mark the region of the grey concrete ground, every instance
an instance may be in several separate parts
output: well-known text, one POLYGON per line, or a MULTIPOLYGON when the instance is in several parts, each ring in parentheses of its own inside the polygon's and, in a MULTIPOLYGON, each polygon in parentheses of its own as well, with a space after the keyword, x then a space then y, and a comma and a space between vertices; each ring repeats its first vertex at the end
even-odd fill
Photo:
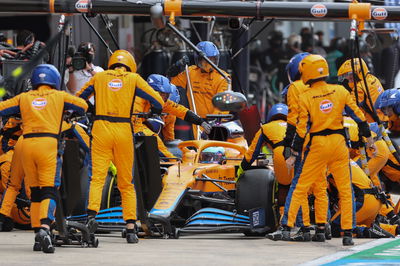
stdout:
MULTIPOLYGON (((202 265, 206 266, 218 265, 294 265, 305 262, 340 251, 347 250, 341 244, 341 239, 335 239, 322 243, 309 242, 305 243, 293 242, 276 242, 263 238, 249 238, 239 234, 207 235, 183 236, 179 239, 140 239, 139 244, 128 244, 118 234, 100 235, 100 244, 98 248, 83 248, 76 246, 57 247, 55 254, 47 254, 32 251, 33 235, 32 231, 15 231, 7 233, 0 233, 0 265, 113 265, 202 265)), ((355 239, 356 244, 362 244, 372 240, 362 239, 355 239)))

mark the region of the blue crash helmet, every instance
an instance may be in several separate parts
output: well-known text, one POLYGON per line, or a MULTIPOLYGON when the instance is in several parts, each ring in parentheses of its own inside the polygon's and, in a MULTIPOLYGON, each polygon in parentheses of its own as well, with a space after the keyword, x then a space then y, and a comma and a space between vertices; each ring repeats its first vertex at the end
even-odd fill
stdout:
POLYGON ((300 80, 301 75, 299 69, 299 65, 302 60, 307 56, 311 54, 308 53, 307 52, 303 53, 299 53, 293 56, 290 60, 285 69, 286 72, 288 76, 290 82, 294 82, 295 81, 300 80))
POLYGON ((35 67, 35 68, 32 73, 31 80, 32 87, 35 89, 40 85, 48 85, 54 88, 55 89, 59 90, 60 88, 61 79, 60 74, 56 67, 52 65, 48 64, 42 64, 35 67))
POLYGON ((225 149, 222 147, 208 147, 202 151, 199 158, 199 162, 202 163, 222 164, 222 163, 225 159, 225 149))
POLYGON ((169 97, 169 101, 170 100, 178 104, 179 104, 180 100, 180 94, 178 88, 173 84, 171 84, 172 88, 172 92, 169 97))
MULTIPOLYGON (((209 41, 202 41, 197 44, 196 47, 200 50, 211 60, 217 65, 218 65, 220 56, 220 53, 216 45, 213 43, 209 41)), ((200 58, 201 58, 199 54, 195 52, 194 56, 194 60, 196 65, 201 68, 201 67, 199 64, 200 58)))
POLYGON ((171 94, 173 91, 173 87, 170 85, 172 85, 169 80, 169 79, 161 75, 157 74, 151 74, 147 79, 147 83, 155 90, 162 93, 171 94))
POLYGON ((269 111, 267 117, 266 121, 267 123, 270 122, 275 119, 278 115, 281 116, 286 116, 287 118, 288 112, 288 107, 287 105, 282 103, 278 103, 278 104, 273 105, 269 111))
POLYGON ((378 109, 382 109, 383 107, 387 107, 391 106, 393 107, 399 104, 400 104, 400 91, 397 89, 391 89, 384 91, 378 98, 375 104, 375 105, 377 108, 378 109))

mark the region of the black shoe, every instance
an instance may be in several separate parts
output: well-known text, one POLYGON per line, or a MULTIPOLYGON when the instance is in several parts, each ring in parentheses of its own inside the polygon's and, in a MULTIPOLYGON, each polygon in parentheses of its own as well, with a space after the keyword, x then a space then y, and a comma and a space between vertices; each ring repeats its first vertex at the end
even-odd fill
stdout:
POLYGON ((343 246, 350 246, 354 245, 354 243, 352 237, 353 236, 345 236, 347 235, 343 236, 342 242, 343 246))
POLYGON ((281 240, 285 241, 289 241, 291 240, 290 235, 290 228, 286 227, 280 227, 278 230, 273 233, 267 234, 266 236, 267 238, 272 240, 275 241, 281 240))
POLYGON ((34 242, 35 240, 33 247, 33 251, 42 251, 42 248, 40 240, 40 235, 39 237, 38 233, 36 233, 35 236, 34 242))
POLYGON ((303 228, 300 228, 296 234, 291 237, 292 242, 293 241, 306 242, 311 241, 311 235, 310 230, 311 229, 302 227, 303 228))
POLYGON ((86 225, 88 229, 90 234, 94 234, 96 231, 98 227, 98 224, 96 220, 95 221, 95 217, 89 216, 87 221, 86 225))
POLYGON ((390 233, 383 229, 378 225, 376 224, 374 224, 370 227, 365 229, 364 232, 364 237, 369 238, 393 238, 394 236, 390 233))
POLYGON ((136 230, 134 229, 126 229, 126 237, 127 243, 138 243, 139 241, 138 237, 136 233, 136 230))
POLYGON ((327 240, 331 240, 332 238, 331 226, 328 222, 325 226, 325 239, 327 240))
POLYGON ((42 250, 45 253, 54 253, 55 251, 55 249, 52 243, 50 233, 47 229, 41 228, 36 234, 35 238, 39 239, 42 250))

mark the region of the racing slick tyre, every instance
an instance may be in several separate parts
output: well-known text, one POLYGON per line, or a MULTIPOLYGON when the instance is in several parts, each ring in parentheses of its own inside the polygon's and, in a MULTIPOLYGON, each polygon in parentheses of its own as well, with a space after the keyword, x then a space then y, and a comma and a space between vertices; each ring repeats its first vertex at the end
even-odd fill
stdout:
POLYGON ((269 232, 275 231, 277 226, 277 220, 274 208, 274 198, 275 178, 273 172, 267 169, 253 169, 244 172, 243 176, 239 180, 237 184, 236 197, 236 205, 238 213, 248 215, 251 210, 258 209, 263 209, 265 213, 265 226, 262 228, 256 228, 244 233, 247 236, 262 236, 269 232))
POLYGON ((117 197, 116 192, 117 192, 116 185, 116 178, 109 172, 106 178, 102 193, 102 198, 100 210, 118 206, 120 206, 116 204, 117 199, 115 198, 117 197))

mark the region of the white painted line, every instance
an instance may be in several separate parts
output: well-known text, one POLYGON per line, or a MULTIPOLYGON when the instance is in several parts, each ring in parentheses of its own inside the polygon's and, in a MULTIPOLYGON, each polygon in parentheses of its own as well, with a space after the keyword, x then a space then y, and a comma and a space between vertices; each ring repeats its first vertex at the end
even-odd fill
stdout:
POLYGON ((379 239, 360 245, 355 246, 347 250, 337 252, 337 253, 329 255, 301 264, 299 265, 302 266, 309 266, 320 265, 332 262, 347 256, 369 249, 394 241, 400 239, 400 237, 395 237, 397 238, 385 238, 379 239))

